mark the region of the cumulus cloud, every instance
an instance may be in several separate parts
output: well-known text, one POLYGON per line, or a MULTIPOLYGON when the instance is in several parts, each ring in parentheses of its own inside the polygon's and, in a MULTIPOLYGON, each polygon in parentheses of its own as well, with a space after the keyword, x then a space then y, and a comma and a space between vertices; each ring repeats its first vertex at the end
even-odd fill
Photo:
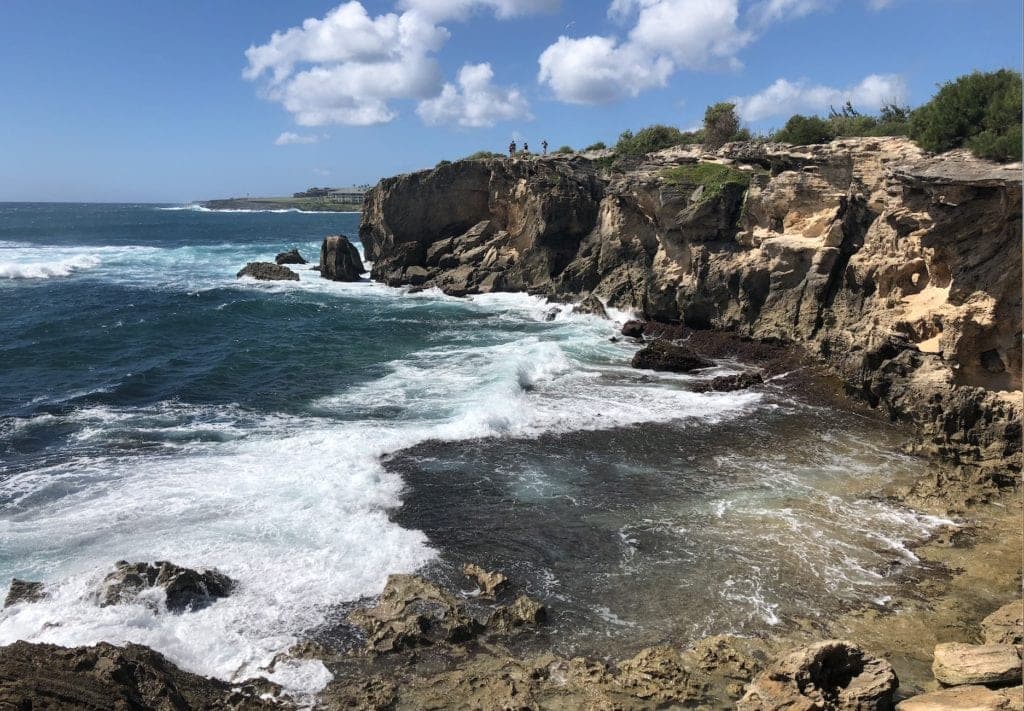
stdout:
POLYGON ((766 25, 772 23, 805 16, 821 9, 828 4, 828 0, 762 0, 753 5, 749 11, 752 23, 756 25, 766 25))
POLYGON ((311 144, 316 143, 322 138, 317 135, 305 135, 287 131, 282 133, 275 139, 274 144, 279 146, 290 145, 311 144))
POLYGON ((472 128, 493 126, 497 121, 531 118, 527 101, 517 89, 496 87, 491 83, 494 75, 490 63, 465 64, 459 71, 456 84, 446 83, 439 96, 421 101, 416 111, 426 123, 433 125, 456 124, 462 127, 472 128))
POLYGON ((576 39, 562 36, 542 53, 539 59, 539 82, 548 84, 557 98, 564 102, 582 104, 602 104, 637 95, 644 90, 665 85, 674 68, 669 58, 652 56, 630 43, 620 44, 610 37, 592 36, 576 39))
POLYGON ((862 111, 875 111, 888 102, 902 103, 907 97, 907 87, 901 76, 891 74, 885 75, 873 74, 866 77, 854 86, 842 89, 807 82, 802 80, 792 81, 780 78, 765 89, 749 97, 739 97, 732 100, 736 103, 739 115, 746 121, 757 121, 773 117, 783 116, 787 117, 795 113, 824 111, 833 106, 838 108, 849 101, 862 111))
POLYGON ((251 81, 264 80, 263 97, 281 103, 299 125, 316 126, 331 124, 368 125, 390 122, 398 115, 391 101, 404 99, 425 100, 441 96, 446 89, 435 55, 450 37, 450 32, 436 23, 446 19, 464 19, 477 8, 489 8, 501 18, 554 8, 558 0, 401 0, 399 6, 404 12, 371 16, 359 0, 350 0, 329 11, 323 18, 308 18, 299 26, 273 33, 268 42, 250 47, 245 53, 247 64, 242 76, 251 81))

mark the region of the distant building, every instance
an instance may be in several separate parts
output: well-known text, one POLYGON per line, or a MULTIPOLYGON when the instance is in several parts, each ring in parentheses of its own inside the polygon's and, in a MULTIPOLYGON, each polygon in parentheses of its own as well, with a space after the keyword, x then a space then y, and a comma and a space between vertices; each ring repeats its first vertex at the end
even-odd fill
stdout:
POLYGON ((366 189, 365 187, 360 187, 352 186, 332 189, 327 196, 327 200, 334 203, 357 205, 362 205, 366 189))

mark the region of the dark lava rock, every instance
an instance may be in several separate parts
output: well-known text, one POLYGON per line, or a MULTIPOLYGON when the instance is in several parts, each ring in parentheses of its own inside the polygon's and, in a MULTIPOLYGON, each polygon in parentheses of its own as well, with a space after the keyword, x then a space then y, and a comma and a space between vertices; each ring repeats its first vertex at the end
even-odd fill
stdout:
POLYGON ((561 311, 558 307, 553 307, 545 313, 545 322, 551 322, 555 320, 561 311))
POLYGON ((709 382, 697 384, 693 389, 697 392, 727 392, 741 390, 764 383, 763 376, 758 372, 745 372, 739 374, 719 376, 714 378, 709 382))
POLYGON ((766 709, 833 709, 837 711, 888 711, 893 708, 894 693, 899 683, 891 665, 883 659, 872 657, 851 642, 830 640, 795 650, 777 660, 754 679, 737 708, 741 711, 762 711, 766 709))
POLYGON ((636 368, 684 373, 699 369, 714 366, 713 362, 699 355, 689 348, 664 341, 655 341, 642 349, 635 354, 631 363, 632 367, 636 368))
POLYGON ((258 280, 288 280, 299 281, 299 275, 286 267, 272 263, 266 262, 251 262, 238 272, 237 278, 248 276, 258 280))
POLYGON ((98 595, 100 607, 134 600, 143 589, 162 586, 166 593, 166 608, 174 613, 198 609, 230 594, 234 583, 229 577, 214 569, 195 570, 181 567, 166 561, 132 563, 119 560, 114 571, 105 577, 98 595))
POLYGON ((642 338, 644 333, 645 322, 640 320, 630 320, 624 324, 621 330, 622 335, 633 338, 642 338))
POLYGON ((15 578, 13 578, 9 590, 5 599, 3 607, 6 608, 18 603, 29 603, 36 602, 46 597, 43 583, 30 581, 26 581, 15 578))
POLYGON ((306 264, 307 262, 300 254, 296 248, 289 251, 280 253, 276 255, 275 260, 276 264, 280 265, 291 264, 306 264))
POLYGON ((280 687, 264 679, 256 679, 238 683, 230 683, 208 678, 179 669, 162 655, 144 646, 132 644, 120 647, 105 643, 90 647, 71 648, 19 641, 0 649, 0 708, 25 710, 88 709, 92 711, 119 711, 123 709, 150 709, 162 711, 179 711, 189 709, 280 709, 272 698, 280 695, 280 687))
POLYGON ((593 295, 589 295, 584 299, 573 307, 573 313, 579 314, 594 315, 603 318, 609 318, 605 307, 597 297, 593 295))
POLYGON ((358 251, 344 235, 327 236, 322 243, 320 259, 321 277, 337 281, 356 282, 361 280, 361 275, 366 271, 362 262, 358 251))

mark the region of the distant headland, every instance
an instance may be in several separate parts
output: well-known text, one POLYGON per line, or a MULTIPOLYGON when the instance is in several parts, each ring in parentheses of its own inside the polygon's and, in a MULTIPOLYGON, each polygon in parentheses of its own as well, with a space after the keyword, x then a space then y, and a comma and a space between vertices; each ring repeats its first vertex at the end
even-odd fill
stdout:
POLYGON ((357 212, 362 210, 363 198, 369 186, 352 186, 339 188, 323 187, 312 187, 305 191, 295 193, 289 197, 236 197, 198 202, 201 207, 212 210, 249 210, 254 211, 295 209, 304 211, 329 212, 357 212))

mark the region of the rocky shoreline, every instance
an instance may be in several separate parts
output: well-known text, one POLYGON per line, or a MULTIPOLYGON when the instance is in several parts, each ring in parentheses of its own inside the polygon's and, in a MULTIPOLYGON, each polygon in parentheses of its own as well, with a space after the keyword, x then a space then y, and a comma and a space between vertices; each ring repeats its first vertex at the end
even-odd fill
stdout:
MULTIPOLYGON (((465 161, 383 181, 368 194, 359 235, 375 279, 394 286, 435 287, 457 296, 496 291, 527 291, 598 314, 610 305, 641 315, 618 335, 645 343, 638 367, 699 368, 718 358, 729 357, 752 367, 749 377, 707 384, 708 389, 756 386, 756 379, 800 370, 804 388, 822 401, 850 396, 917 433, 912 451, 933 461, 928 477, 890 495, 916 508, 959 515, 962 522, 914 552, 928 565, 884 611, 857 609, 826 623, 828 641, 815 623, 769 638, 719 637, 645 649, 625 661, 599 660, 524 652, 513 642, 543 623, 545 610, 500 573, 467 565, 466 573, 480 588, 473 596, 457 595, 415 576, 392 576, 381 598, 346 615, 352 646, 341 651, 310 640, 290 650, 290 657, 321 659, 336 678, 315 702, 322 708, 600 708, 887 709, 910 694, 939 693, 900 702, 901 709, 1023 708, 1019 662, 1021 614, 1003 606, 1020 598, 1021 350, 1020 168, 997 166, 957 153, 931 158, 903 139, 855 139, 815 147, 731 143, 713 155, 681 147, 612 166, 583 158, 465 161)), ((264 679, 231 685, 178 670, 159 654, 136 645, 67 649, 21 642, 0 649, 0 707, 283 708, 295 703, 264 679)), ((106 585, 120 597, 158 586, 175 593, 177 615, 230 591, 230 580, 166 563, 119 563, 106 585)), ((346 239, 326 239, 320 258, 323 278, 358 279, 363 265, 346 239)), ((291 279, 279 263, 252 263, 245 275, 291 279)), ((46 590, 20 580, 14 604, 29 604, 46 590)))

